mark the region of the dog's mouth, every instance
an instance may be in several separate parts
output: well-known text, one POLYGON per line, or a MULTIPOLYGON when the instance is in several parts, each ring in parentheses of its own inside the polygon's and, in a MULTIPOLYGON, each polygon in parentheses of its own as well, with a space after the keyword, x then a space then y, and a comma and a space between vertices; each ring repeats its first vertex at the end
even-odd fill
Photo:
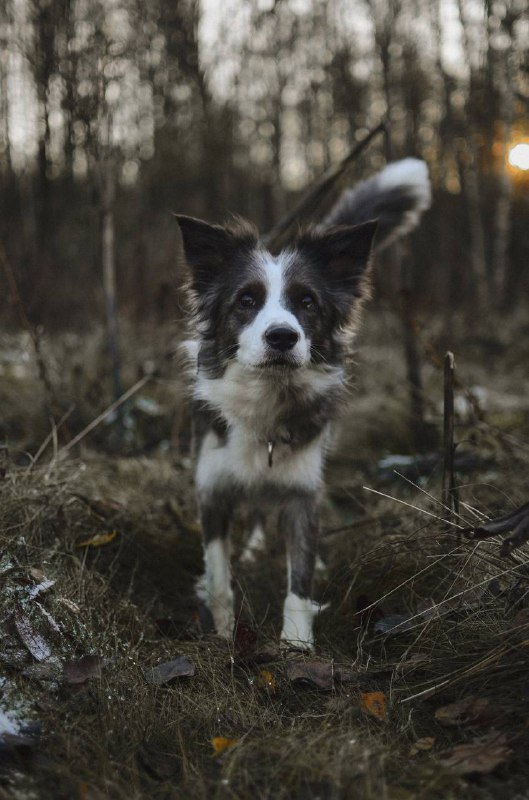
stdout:
POLYGON ((256 365, 256 368, 270 370, 283 370, 288 371, 298 369, 302 366, 301 362, 298 359, 291 355, 285 354, 276 354, 268 356, 256 365))

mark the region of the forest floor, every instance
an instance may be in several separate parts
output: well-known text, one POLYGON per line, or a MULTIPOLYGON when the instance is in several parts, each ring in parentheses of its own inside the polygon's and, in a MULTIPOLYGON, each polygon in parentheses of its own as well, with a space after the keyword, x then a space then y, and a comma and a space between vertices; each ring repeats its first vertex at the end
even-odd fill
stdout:
MULTIPOLYGON (((441 482, 442 373, 432 362, 424 365, 426 412, 435 436, 427 459, 414 455, 406 421, 406 388, 398 353, 388 342, 399 340, 392 321, 382 337, 359 347, 357 385, 339 435, 340 448, 329 466, 321 549, 326 568, 318 576, 316 598, 329 605, 317 619, 315 655, 278 650, 285 565, 281 538, 271 529, 264 552, 254 563, 240 561, 244 543, 244 521, 235 525, 233 563, 240 622, 233 642, 216 638, 192 590, 202 568, 202 551, 194 501, 191 460, 171 449, 172 401, 183 393, 177 380, 146 384, 134 406, 135 424, 126 446, 103 449, 111 430, 105 424, 65 455, 61 451, 61 433, 50 427, 31 350, 24 338, 3 336, 0 346, 0 420, 11 447, 0 453, 0 798, 39 799, 160 798, 369 799, 529 798, 529 546, 501 558, 499 537, 474 542, 460 531, 529 501, 529 430, 528 353, 510 347, 510 340, 465 340, 464 352, 456 353, 460 384, 472 390, 479 412, 462 389, 456 393, 460 516, 450 515, 439 502, 441 482), (34 457, 49 434, 49 447, 34 457)), ((93 417, 104 391, 60 387, 61 396, 93 396, 93 417)), ((71 410, 68 421, 75 432, 91 416, 87 408, 78 419, 71 410)), ((55 385, 66 377, 50 368, 55 385)))

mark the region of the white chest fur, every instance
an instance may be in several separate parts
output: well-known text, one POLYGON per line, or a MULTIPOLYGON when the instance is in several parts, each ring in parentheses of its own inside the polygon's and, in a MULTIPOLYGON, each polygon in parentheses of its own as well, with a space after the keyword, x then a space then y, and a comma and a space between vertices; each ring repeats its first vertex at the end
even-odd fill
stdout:
MULTIPOLYGON (((324 454, 330 438, 329 426, 325 426, 320 434, 305 446, 290 446, 279 441, 274 445, 273 466, 269 466, 267 442, 276 438, 277 420, 283 408, 285 388, 283 376, 264 376, 260 371, 247 369, 235 363, 228 366, 222 378, 212 379, 199 374, 195 390, 195 397, 206 402, 221 414, 228 424, 227 437, 221 441, 213 431, 207 434, 202 444, 197 467, 197 489, 206 491, 225 484, 236 484, 246 488, 261 488, 266 484, 310 490, 316 490, 321 483, 324 454)), ((343 380, 342 369, 314 369, 297 371, 289 380, 295 383, 294 388, 308 398, 313 398, 341 385, 343 380)))
POLYGON ((198 460, 196 479, 199 491, 209 491, 227 484, 249 489, 263 488, 265 484, 302 489, 313 491, 321 485, 325 445, 329 435, 327 428, 315 439, 305 447, 293 448, 289 445, 279 443, 274 448, 272 468, 269 465, 267 443, 259 440, 241 424, 230 427, 226 440, 221 442, 214 432, 209 432, 203 441, 198 460))

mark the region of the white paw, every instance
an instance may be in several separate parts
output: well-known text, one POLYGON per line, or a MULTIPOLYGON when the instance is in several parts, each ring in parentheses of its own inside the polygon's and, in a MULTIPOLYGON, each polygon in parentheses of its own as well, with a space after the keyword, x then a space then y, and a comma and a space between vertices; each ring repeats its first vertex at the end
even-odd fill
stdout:
POLYGON ((231 638, 233 635, 235 620, 233 608, 233 596, 225 597, 220 601, 217 600, 213 601, 210 599, 208 606, 212 614, 217 634, 224 638, 231 638))
POLYGON ((283 617, 283 627, 281 635, 281 639, 282 643, 299 649, 308 650, 314 650, 313 618, 323 609, 319 604, 314 602, 308 598, 301 598, 293 593, 289 593, 285 599, 283 617))

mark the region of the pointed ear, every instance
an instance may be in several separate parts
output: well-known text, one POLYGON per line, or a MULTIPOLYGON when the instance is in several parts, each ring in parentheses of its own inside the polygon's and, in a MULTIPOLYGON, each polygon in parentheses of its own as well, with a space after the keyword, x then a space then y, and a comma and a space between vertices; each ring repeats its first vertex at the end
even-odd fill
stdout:
POLYGON ((219 225, 211 225, 201 220, 176 213, 175 217, 181 233, 185 257, 192 274, 192 286, 199 293, 207 290, 216 279, 222 278, 233 259, 236 251, 241 248, 254 246, 257 242, 257 237, 254 230, 242 223, 232 228, 226 228, 219 225))
POLYGON ((333 285, 338 290, 346 292, 349 296, 360 297, 364 294, 366 283, 365 278, 369 266, 372 243, 377 227, 377 220, 354 226, 346 225, 315 229, 302 234, 296 245, 333 285))

